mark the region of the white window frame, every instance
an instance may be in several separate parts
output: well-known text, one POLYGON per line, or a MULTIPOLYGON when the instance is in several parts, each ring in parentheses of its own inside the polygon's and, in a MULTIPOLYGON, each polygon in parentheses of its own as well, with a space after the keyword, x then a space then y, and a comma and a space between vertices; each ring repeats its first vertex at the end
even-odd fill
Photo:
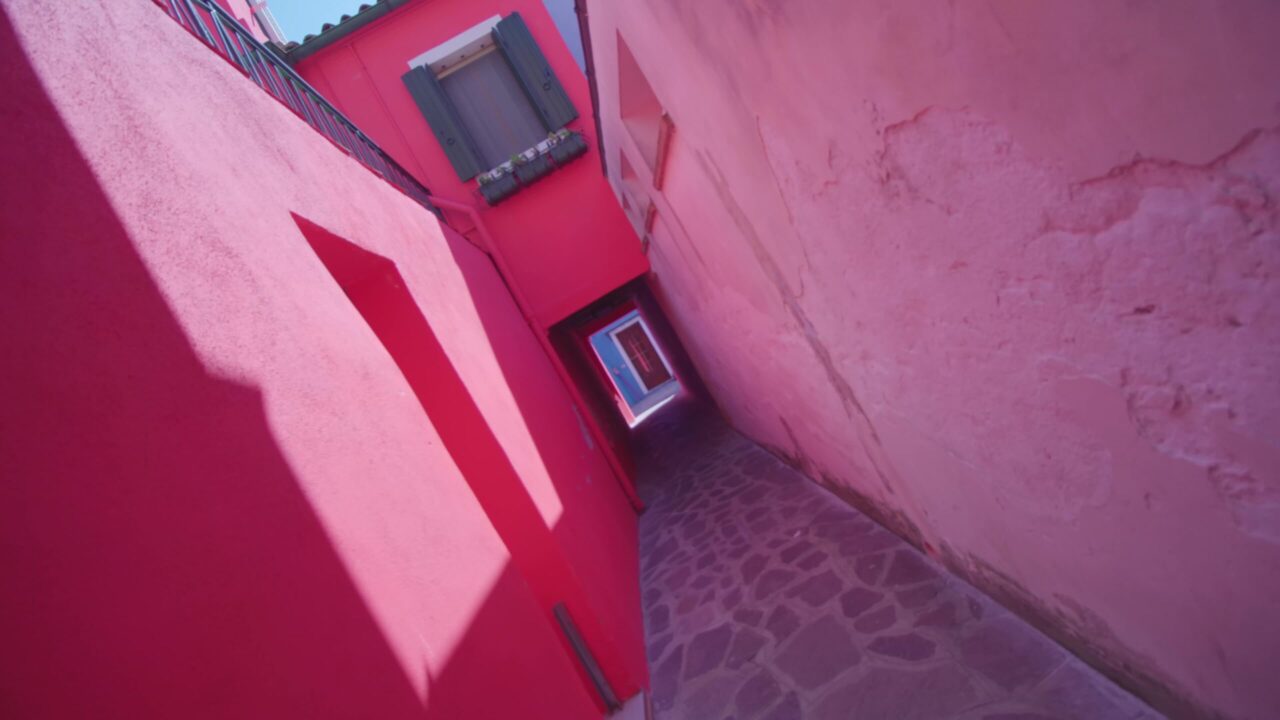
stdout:
POLYGON ((676 377, 660 346, 655 340, 647 325, 641 316, 637 317, 622 324, 606 333, 614 344, 634 377, 642 388, 647 396, 676 380, 676 377), (617 337, 620 332, 637 324, 639 324, 668 374, 668 379, 653 387, 647 387, 642 375, 638 371, 632 362, 626 349, 620 342, 617 337))
POLYGON ((500 15, 494 15, 444 42, 409 60, 408 65, 410 69, 424 66, 439 78, 443 77, 469 62, 495 48, 491 30, 503 19, 500 15))

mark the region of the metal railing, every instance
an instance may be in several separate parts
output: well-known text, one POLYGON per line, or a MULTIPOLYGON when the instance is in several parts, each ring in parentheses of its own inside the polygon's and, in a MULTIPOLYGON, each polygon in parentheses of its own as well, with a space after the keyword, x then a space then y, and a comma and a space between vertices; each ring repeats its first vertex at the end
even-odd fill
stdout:
POLYGON ((440 213, 429 200, 430 192, 302 78, 282 59, 256 39, 231 16, 212 0, 152 0, 172 18, 213 49, 238 67, 262 89, 292 110, 315 129, 364 165, 433 212, 440 213))

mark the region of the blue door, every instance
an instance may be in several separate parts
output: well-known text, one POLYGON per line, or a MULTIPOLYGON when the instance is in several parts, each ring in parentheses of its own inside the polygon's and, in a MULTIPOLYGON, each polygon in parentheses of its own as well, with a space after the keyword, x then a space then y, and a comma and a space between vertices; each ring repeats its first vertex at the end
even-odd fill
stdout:
POLYGON ((591 344, 620 394, 627 403, 633 414, 637 416, 675 394, 680 387, 638 312, 633 310, 593 334, 590 339, 591 344))
POLYGON ((647 393, 636 376, 630 372, 620 348, 613 340, 609 333, 639 317, 638 311, 633 310, 591 336, 590 343, 622 396, 630 407, 635 408, 644 398, 647 393))

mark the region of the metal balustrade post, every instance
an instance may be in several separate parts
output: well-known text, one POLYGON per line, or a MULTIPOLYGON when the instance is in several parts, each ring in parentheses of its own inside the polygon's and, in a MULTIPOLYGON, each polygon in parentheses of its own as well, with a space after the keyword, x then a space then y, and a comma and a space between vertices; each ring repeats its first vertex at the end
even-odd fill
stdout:
POLYGON ((281 102, 292 108, 292 104, 287 95, 284 89, 283 84, 275 71, 274 67, 269 58, 264 57, 255 46, 252 51, 256 60, 260 64, 263 74, 267 79, 268 83, 271 87, 272 94, 281 102))
POLYGON ((286 74, 281 72, 279 67, 272 58, 268 57, 267 60, 270 64, 270 71, 280 85, 281 91, 281 99, 298 115, 305 118, 305 114, 301 104, 293 90, 286 74))
POLYGON ((193 5, 191 0, 181 0, 183 3, 188 13, 194 29, 198 32, 198 35, 207 45, 214 46, 215 44, 204 23, 203 19, 199 12, 193 5))
POLYGON ((247 47, 244 42, 242 31, 236 27, 232 27, 232 31, 231 35, 232 45, 239 59, 241 65, 258 86, 264 87, 264 83, 258 76, 257 69, 250 56, 247 47))
POLYGON ((212 22, 218 38, 224 50, 225 56, 243 70, 243 63, 241 63, 237 53, 232 46, 230 39, 222 23, 222 19, 217 11, 210 12, 212 22))

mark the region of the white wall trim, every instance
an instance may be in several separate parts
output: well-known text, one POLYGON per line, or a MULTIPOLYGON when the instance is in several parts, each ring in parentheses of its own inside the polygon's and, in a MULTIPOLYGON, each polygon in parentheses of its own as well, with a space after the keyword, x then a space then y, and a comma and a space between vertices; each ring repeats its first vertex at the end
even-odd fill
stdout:
POLYGON ((502 18, 497 14, 466 30, 443 43, 432 48, 408 61, 409 68, 426 66, 437 75, 464 63, 488 50, 494 44, 490 33, 502 18))

